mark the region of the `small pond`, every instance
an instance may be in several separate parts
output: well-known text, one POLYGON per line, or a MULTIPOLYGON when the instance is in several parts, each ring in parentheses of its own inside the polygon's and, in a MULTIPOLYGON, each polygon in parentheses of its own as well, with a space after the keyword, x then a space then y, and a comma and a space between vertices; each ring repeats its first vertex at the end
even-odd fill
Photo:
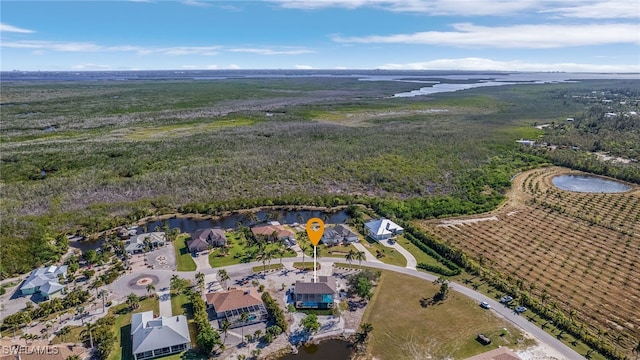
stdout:
POLYGON ((282 224, 291 224, 296 223, 305 224, 307 220, 316 217, 322 219, 325 223, 334 224, 344 223, 349 218, 345 211, 333 212, 329 213, 317 210, 301 210, 297 211, 281 210, 263 210, 263 211, 254 212, 255 216, 247 214, 235 214, 215 219, 203 219, 173 218, 165 220, 160 220, 148 223, 147 227, 150 232, 156 229, 160 232, 166 220, 171 228, 178 228, 184 233, 189 233, 202 228, 206 228, 219 227, 225 229, 237 227, 237 223, 240 222, 247 226, 267 221, 278 221, 282 224))
POLYGON ((335 360, 347 360, 351 358, 352 352, 349 342, 338 340, 327 340, 322 342, 319 344, 313 344, 302 346, 298 348, 298 354, 289 354, 279 358, 279 360, 322 360, 326 359, 335 360))
POLYGON ((563 190, 576 192, 595 193, 619 193, 629 191, 631 187, 620 182, 606 179, 594 176, 582 175, 561 175, 553 178, 552 183, 557 187, 563 190))

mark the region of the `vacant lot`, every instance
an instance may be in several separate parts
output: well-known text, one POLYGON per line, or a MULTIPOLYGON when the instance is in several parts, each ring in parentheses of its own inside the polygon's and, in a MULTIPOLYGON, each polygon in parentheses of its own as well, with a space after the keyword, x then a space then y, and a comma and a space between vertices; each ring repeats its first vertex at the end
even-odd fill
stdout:
POLYGON ((525 341, 519 331, 502 319, 479 307, 473 300, 452 291, 444 302, 424 308, 420 304, 421 298, 430 298, 438 292, 438 286, 424 280, 410 276, 391 272, 384 272, 374 296, 364 315, 362 322, 372 324, 373 328, 368 349, 368 355, 381 360, 447 358, 462 359, 500 346, 517 347, 531 344, 530 340, 525 341), (492 339, 492 344, 484 346, 475 340, 478 333, 483 333, 492 339), (503 337, 499 336, 505 326, 509 333, 503 337))
POLYGON ((630 192, 618 194, 592 194, 561 191, 551 184, 551 177, 569 170, 560 168, 548 168, 526 172, 516 177, 508 205, 488 215, 465 219, 421 221, 421 225, 431 234, 463 250, 482 262, 484 266, 521 281, 521 286, 535 297, 545 296, 546 303, 559 308, 568 317, 573 317, 577 323, 584 323, 587 330, 597 337, 599 332, 605 331, 609 344, 619 343, 629 356, 640 335, 640 269, 637 264, 640 257, 640 190, 636 188, 630 192))

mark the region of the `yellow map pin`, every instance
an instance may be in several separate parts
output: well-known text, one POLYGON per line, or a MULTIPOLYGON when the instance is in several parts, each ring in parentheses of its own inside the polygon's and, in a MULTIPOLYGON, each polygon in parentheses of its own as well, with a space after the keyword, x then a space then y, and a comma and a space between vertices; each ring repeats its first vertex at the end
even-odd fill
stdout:
POLYGON ((322 238, 325 226, 323 221, 318 218, 312 218, 307 221, 306 226, 306 230, 309 238, 311 242, 316 247, 322 238))

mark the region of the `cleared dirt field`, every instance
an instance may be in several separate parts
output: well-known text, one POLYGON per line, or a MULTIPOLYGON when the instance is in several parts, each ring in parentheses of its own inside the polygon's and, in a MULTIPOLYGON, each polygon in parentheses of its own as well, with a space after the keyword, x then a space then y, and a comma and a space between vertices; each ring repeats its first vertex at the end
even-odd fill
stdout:
POLYGON ((568 316, 571 309, 577 311, 573 319, 582 324, 596 337, 600 331, 605 331, 609 342, 615 345, 615 339, 621 334, 620 346, 628 356, 633 357, 631 350, 638 342, 640 334, 640 190, 636 185, 630 192, 615 194, 601 194, 569 192, 558 189, 550 182, 554 176, 566 173, 578 173, 562 168, 554 167, 525 172, 515 178, 508 202, 498 210, 486 215, 468 218, 423 221, 419 224, 429 233, 463 250, 494 270, 524 281, 523 288, 538 297, 544 292, 548 293, 547 304, 555 304, 568 316))

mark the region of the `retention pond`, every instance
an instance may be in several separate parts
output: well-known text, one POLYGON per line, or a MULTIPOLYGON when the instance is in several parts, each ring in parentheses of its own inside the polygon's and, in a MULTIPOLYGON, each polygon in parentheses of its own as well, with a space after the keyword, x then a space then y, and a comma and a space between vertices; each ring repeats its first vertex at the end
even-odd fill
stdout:
POLYGON ((586 175, 561 175, 553 178, 552 183, 557 187, 563 190, 576 192, 593 193, 619 193, 631 190, 631 187, 620 182, 599 177, 586 175))

